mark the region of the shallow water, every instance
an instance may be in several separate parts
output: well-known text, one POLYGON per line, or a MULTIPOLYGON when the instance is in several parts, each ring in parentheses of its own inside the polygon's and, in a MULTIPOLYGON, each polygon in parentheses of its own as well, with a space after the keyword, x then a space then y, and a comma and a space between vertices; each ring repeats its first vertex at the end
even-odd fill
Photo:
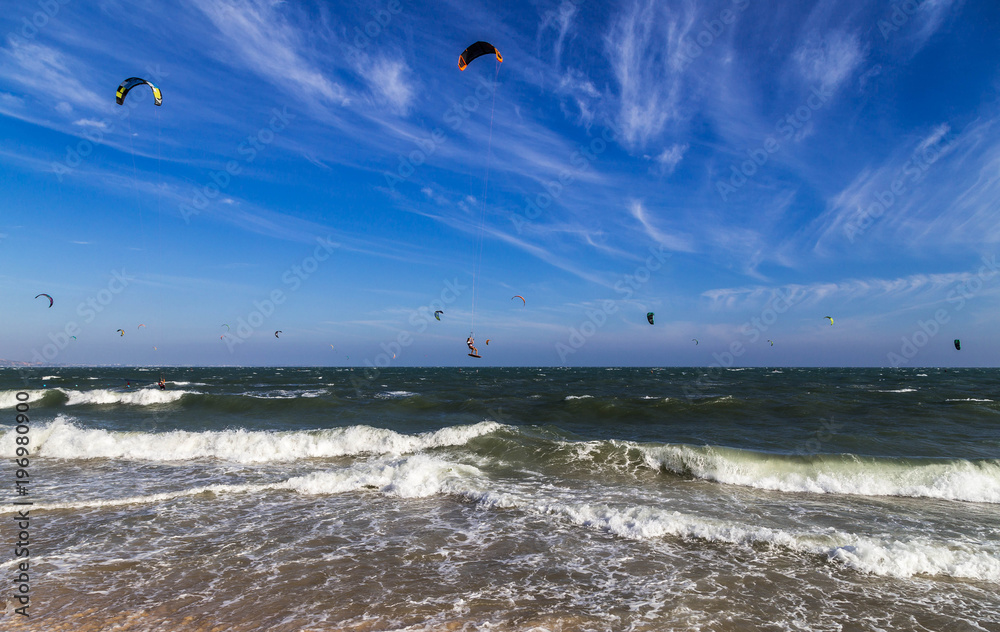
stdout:
MULTIPOLYGON (((1000 405, 991 396, 1000 373, 994 370, 758 369, 707 372, 703 369, 385 369, 374 375, 359 369, 166 369, 167 391, 154 388, 158 374, 131 369, 49 369, 24 385, 15 371, 0 371, 0 453, 14 458, 15 393, 29 393, 31 457, 31 573, 31 618, 24 619, 7 606, 2 627, 13 630, 484 630, 1000 630, 1000 405)), ((11 546, 0 564, 7 576, 17 575, 11 546)), ((16 514, 9 501, 0 514, 16 514)))

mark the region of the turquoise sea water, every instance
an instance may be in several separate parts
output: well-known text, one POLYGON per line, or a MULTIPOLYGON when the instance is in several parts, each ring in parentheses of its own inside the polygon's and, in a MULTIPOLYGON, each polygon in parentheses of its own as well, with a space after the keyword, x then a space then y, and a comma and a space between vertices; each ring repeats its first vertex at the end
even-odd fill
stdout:
MULTIPOLYGON (((878 369, 523 368, 517 369, 172 368, 163 370, 168 390, 157 389, 160 369, 37 369, 25 382, 16 370, 0 371, 0 451, 9 464, 14 457, 15 394, 28 392, 31 419, 32 619, 3 612, 4 629, 237 630, 942 630, 1000 630, 1000 370, 878 369)), ((14 515, 12 482, 0 514, 14 515)), ((9 576, 15 565, 12 546, 0 565, 9 576)))

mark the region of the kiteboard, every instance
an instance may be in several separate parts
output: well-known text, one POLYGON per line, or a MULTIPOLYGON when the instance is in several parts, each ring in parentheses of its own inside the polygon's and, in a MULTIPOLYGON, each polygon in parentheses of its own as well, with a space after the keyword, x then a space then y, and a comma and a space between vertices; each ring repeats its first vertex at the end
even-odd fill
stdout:
POLYGON ((468 355, 475 358, 481 358, 481 356, 476 354, 470 353, 468 355))

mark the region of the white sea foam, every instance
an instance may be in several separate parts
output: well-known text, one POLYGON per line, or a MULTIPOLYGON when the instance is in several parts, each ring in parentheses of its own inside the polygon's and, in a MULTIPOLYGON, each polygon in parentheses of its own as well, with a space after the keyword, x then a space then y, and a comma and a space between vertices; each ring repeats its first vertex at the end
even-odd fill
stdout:
POLYGON ((995 400, 983 398, 956 398, 954 399, 946 399, 945 402, 958 402, 962 401, 973 402, 991 402, 995 400))
POLYGON ((786 492, 828 493, 871 496, 906 496, 989 503, 1000 503, 1000 460, 973 461, 962 459, 921 461, 886 458, 866 458, 834 455, 804 459, 728 448, 668 445, 655 447, 643 446, 639 448, 649 466, 723 483, 786 492))
POLYGON ((258 392, 243 392, 242 396, 258 399, 286 399, 309 398, 315 398, 329 393, 328 389, 312 389, 290 390, 280 389, 274 391, 262 393, 258 392))
POLYGON ((591 395, 583 395, 579 396, 569 395, 564 398, 564 401, 568 401, 580 399, 584 399, 593 398, 593 396, 591 395))
POLYGON ((54 375, 50 375, 48 376, 44 376, 40 379, 44 380, 47 380, 60 379, 60 376, 54 375))
POLYGON ((67 389, 60 389, 67 397, 66 406, 83 405, 100 405, 115 404, 138 405, 142 406, 169 403, 177 401, 186 394, 195 392, 182 390, 161 390, 157 388, 136 388, 138 389, 122 391, 102 389, 82 391, 67 389))
POLYGON ((376 394, 375 397, 379 399, 398 399, 411 397, 416 395, 416 393, 408 391, 402 390, 398 390, 394 391, 387 391, 381 392, 376 394))
POLYGON ((0 391, 0 409, 14 408, 20 401, 16 397, 19 392, 28 392, 28 397, 27 402, 30 403, 40 400, 44 396, 47 391, 43 389, 34 389, 21 391, 17 390, 0 391))
MULTIPOLYGON (((903 577, 918 575, 942 575, 983 580, 994 582, 1000 581, 1000 557, 978 547, 962 542, 938 543, 921 537, 904 541, 897 539, 890 541, 854 536, 853 544, 839 545, 826 551, 830 558, 862 571, 880 575, 903 577)), ((852 541, 851 536, 839 535, 845 540, 852 541)))
POLYGON ((888 393, 901 393, 916 392, 917 389, 911 388, 903 388, 899 389, 879 390, 875 392, 888 393))
POLYGON ((732 520, 715 519, 648 506, 620 507, 582 503, 545 502, 540 498, 527 497, 515 491, 504 492, 468 490, 461 495, 489 507, 514 508, 540 514, 557 516, 579 526, 598 529, 627 539, 644 540, 673 537, 743 545, 769 544, 800 552, 823 555, 866 573, 888 576, 941 575, 1000 582, 1000 558, 995 551, 983 550, 963 542, 935 541, 924 538, 901 539, 897 538, 885 539, 836 531, 821 533, 798 532, 754 525, 732 520))
POLYGON ((366 489, 373 489, 387 495, 405 498, 427 497, 438 494, 461 494, 468 488, 461 482, 467 479, 479 477, 482 473, 473 466, 454 463, 425 454, 417 454, 393 460, 382 459, 353 464, 346 469, 317 472, 288 480, 287 484, 289 488, 304 494, 320 494, 341 493, 366 489))
MULTIPOLYGON (((379 457, 353 463, 346 467, 318 471, 277 482, 260 484, 210 485, 148 495, 35 505, 34 510, 101 508, 135 504, 154 504, 202 494, 260 493, 275 490, 287 490, 307 495, 341 494, 369 491, 397 498, 424 498, 443 494, 474 502, 485 508, 513 509, 586 528, 600 530, 618 537, 644 541, 670 537, 745 546, 765 545, 823 557, 865 573, 892 577, 948 576, 1000 583, 1000 553, 995 545, 985 546, 957 540, 883 535, 863 535, 837 530, 810 531, 806 528, 779 528, 756 525, 739 519, 714 518, 647 505, 617 506, 552 496, 545 489, 495 486, 478 468, 422 453, 398 457, 379 457)), ((0 513, 13 513, 14 505, 0 506, 0 513)))
MULTIPOLYGON (((134 504, 153 504, 207 493, 222 494, 245 493, 258 493, 270 490, 290 490, 309 495, 346 493, 371 489, 387 495, 405 498, 428 497, 437 494, 464 494, 469 487, 458 482, 479 478, 482 472, 473 466, 455 463, 425 454, 416 454, 397 458, 381 458, 355 463, 345 468, 320 471, 274 483, 242 484, 217 484, 146 495, 52 503, 35 503, 33 510, 79 509, 124 506, 134 504)), ((14 505, 0 505, 0 511, 13 511, 14 505)))
MULTIPOLYGON (((454 426, 415 435, 402 434, 386 429, 364 426, 308 431, 290 431, 286 432, 237 430, 192 432, 177 430, 165 433, 123 432, 81 428, 65 417, 60 415, 54 422, 33 427, 33 446, 37 455, 67 459, 110 458, 170 462, 202 458, 213 458, 242 463, 285 462, 308 458, 322 458, 367 454, 404 454, 437 447, 461 445, 474 438, 504 428, 500 423, 486 421, 466 426, 454 426)), ((7 440, 6 433, 0 433, 0 455, 13 457, 14 443, 7 440)))
MULTIPOLYGON (((32 510, 52 510, 65 509, 74 510, 92 508, 114 507, 137 504, 154 504, 180 498, 209 493, 223 494, 227 493, 258 492, 270 489, 279 489, 288 487, 286 483, 275 483, 271 484, 248 484, 226 485, 222 484, 202 486, 169 492, 117 498, 107 498, 55 503, 36 503, 32 506, 32 510)), ((12 512, 15 505, 0 506, 0 510, 8 509, 12 512)))

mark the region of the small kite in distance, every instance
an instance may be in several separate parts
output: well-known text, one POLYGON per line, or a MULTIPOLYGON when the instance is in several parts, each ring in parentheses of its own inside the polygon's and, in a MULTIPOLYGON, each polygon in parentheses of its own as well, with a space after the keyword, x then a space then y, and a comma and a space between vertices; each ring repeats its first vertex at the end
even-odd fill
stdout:
POLYGON ((956 350, 961 350, 961 343, 959 339, 955 339, 954 341, 954 345, 956 350))
POLYGON ((36 299, 42 296, 48 298, 50 302, 49 307, 50 308, 51 308, 54 302, 52 297, 49 295, 44 293, 40 293, 34 297, 36 299))
POLYGON ((769 339, 768 342, 772 347, 774 345, 773 341, 769 339))
POLYGON ((651 326, 654 324, 654 312, 648 312, 646 316, 647 320, 651 326))
POLYGON ((517 298, 521 300, 523 305, 526 305, 526 302, 523 296, 519 295, 514 295, 511 300, 517 298))
POLYGON ((696 347, 699 343, 699 341, 698 340, 693 338, 692 341, 694 341, 696 345, 696 347))
POLYGON ((120 328, 116 330, 120 335, 120 337, 123 337, 125 333, 126 332, 122 329, 120 328))
POLYGON ((824 316, 824 318, 828 319, 830 322, 831 327, 834 323, 834 319, 830 316, 824 316))
POLYGON ((278 330, 274 332, 275 337, 278 338, 279 338, 278 334, 280 333, 284 333, 280 330, 278 330))
POLYGON ((439 321, 441 320, 440 315, 444 313, 442 310, 436 310, 434 313, 434 315, 435 319, 439 321))
POLYGON ((147 327, 143 324, 139 324, 137 328, 137 329, 140 328, 147 327))

